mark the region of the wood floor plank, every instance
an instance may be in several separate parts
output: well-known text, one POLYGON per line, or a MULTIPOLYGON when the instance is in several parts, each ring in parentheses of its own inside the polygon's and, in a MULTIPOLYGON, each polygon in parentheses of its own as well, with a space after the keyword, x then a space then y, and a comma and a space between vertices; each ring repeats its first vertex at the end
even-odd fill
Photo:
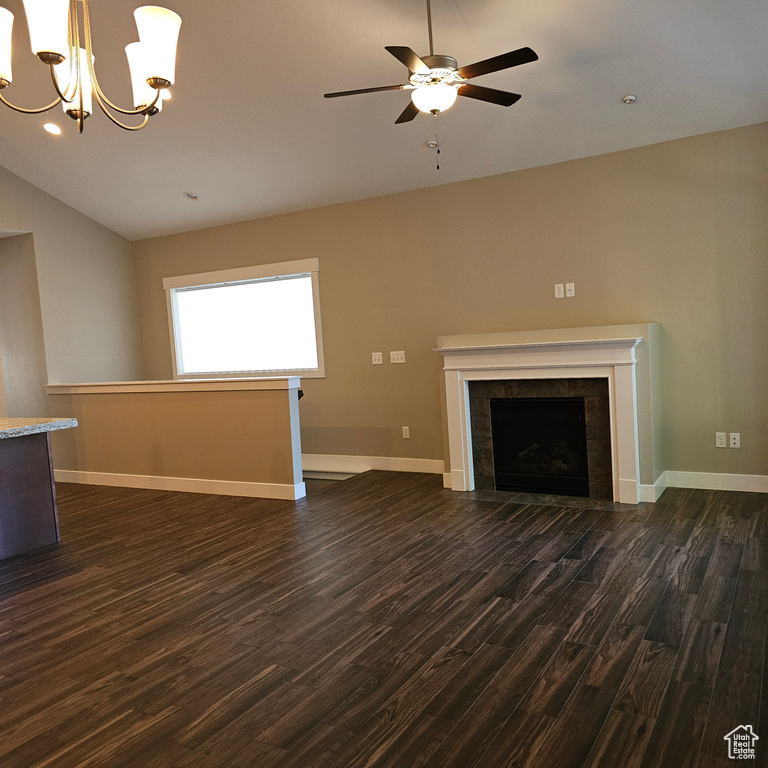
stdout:
POLYGON ((706 686, 678 681, 672 681, 669 686, 653 730, 650 735, 649 744, 640 768, 654 768, 667 765, 683 768, 693 768, 697 759, 698 749, 705 726, 712 689, 706 686))
POLYGON ((676 664, 679 650, 676 646, 646 640, 641 642, 637 653, 616 697, 615 709, 653 719, 657 718, 666 689, 676 664))
POLYGON ((484 754, 480 765, 491 765, 500 768, 511 768, 532 765, 535 757, 548 742, 548 735, 554 723, 553 719, 545 715, 517 710, 503 725, 484 754))
POLYGON ((585 768, 641 768, 642 760, 651 740, 651 734, 656 721, 613 709, 609 714, 584 764, 585 768))
POLYGON ((565 640, 549 660, 521 703, 518 708, 531 712, 537 712, 557 718, 582 676, 597 649, 591 646, 565 640))
POLYGON ((615 691, 592 686, 580 685, 569 701, 564 711, 545 733, 546 739, 544 745, 524 764, 529 768, 550 768, 554 766, 561 768, 580 768, 586 761, 608 715, 615 696, 615 691))
POLYGON ((426 766, 433 768, 725 767, 724 734, 742 722, 768 734, 768 663, 768 496, 757 494, 668 488, 658 504, 617 505, 607 502, 491 492, 457 494, 443 489, 439 476, 367 471, 298 502, 60 484, 58 492, 62 545, 0 563, 0 763, 17 768, 118 768, 342 768, 426 766))
POLYGON ((507 662, 512 654, 512 650, 496 646, 484 645, 472 655, 471 664, 460 668, 446 686, 437 693, 424 710, 426 714, 445 720, 456 721, 460 719, 487 687, 490 682, 507 662))
POLYGON ((690 623, 682 643, 673 675, 673 679, 679 681, 699 684, 709 687, 714 685, 725 638, 726 624, 697 619, 693 619, 690 623))
POLYGON ((708 714, 702 747, 703 753, 713 757, 721 757, 723 750, 723 737, 737 724, 754 724, 760 718, 761 686, 765 661, 766 639, 766 618, 761 616, 732 613, 728 625, 712 696, 713 705, 708 714))
MULTIPOLYGON (((674 583, 668 582, 666 589, 647 628, 645 638, 650 641, 677 646, 681 644, 689 623, 695 612, 698 602, 696 596, 676 589, 674 583)), ((718 598, 715 610, 706 612, 708 615, 722 609, 724 603, 718 598)))
POLYGON ((616 621, 611 627, 598 648, 585 673, 584 680, 585 684, 615 690, 619 689, 633 660, 643 638, 645 627, 627 624, 616 621))

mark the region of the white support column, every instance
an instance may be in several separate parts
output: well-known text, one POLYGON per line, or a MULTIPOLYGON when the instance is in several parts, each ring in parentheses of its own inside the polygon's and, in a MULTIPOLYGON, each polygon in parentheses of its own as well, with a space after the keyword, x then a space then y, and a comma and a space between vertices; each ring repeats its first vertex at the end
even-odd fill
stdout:
POLYGON ((469 427, 469 407, 467 386, 460 372, 445 370, 446 398, 448 404, 448 415, 451 489, 455 491, 469 491, 474 490, 474 475, 472 463, 471 436, 471 427, 469 427))
POLYGON ((614 366, 614 373, 616 404, 615 408, 616 420, 616 448, 618 483, 618 500, 624 503, 636 504, 639 499, 639 461, 635 371, 633 354, 633 363, 614 366))

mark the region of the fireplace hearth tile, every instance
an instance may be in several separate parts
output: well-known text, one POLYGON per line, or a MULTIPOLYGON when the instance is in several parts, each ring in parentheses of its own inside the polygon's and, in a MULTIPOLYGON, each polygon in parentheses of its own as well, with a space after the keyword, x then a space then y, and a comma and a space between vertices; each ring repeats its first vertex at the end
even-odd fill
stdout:
POLYGON ((475 474, 475 487, 477 491, 495 491, 495 479, 492 475, 490 476, 478 474, 475 474))
POLYGON ((589 498, 596 500, 611 500, 613 495, 612 490, 612 483, 610 482, 606 483, 596 482, 589 481, 589 498))

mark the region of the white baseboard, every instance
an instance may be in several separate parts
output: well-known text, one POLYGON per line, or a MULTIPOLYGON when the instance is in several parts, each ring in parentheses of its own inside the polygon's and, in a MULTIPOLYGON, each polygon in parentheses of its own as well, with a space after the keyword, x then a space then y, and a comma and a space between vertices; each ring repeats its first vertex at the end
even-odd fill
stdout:
POLYGON ((644 502, 656 502, 661 496, 668 486, 667 473, 663 472, 659 477, 654 484, 639 484, 639 501, 644 502))
POLYGON ((344 480, 354 476, 355 473, 320 471, 314 471, 303 469, 303 476, 304 480, 334 480, 332 481, 344 480))
POLYGON ((304 482, 293 484, 276 484, 236 481, 229 481, 189 478, 182 478, 94 472, 55 469, 53 474, 56 481, 63 482, 121 487, 200 493, 289 500, 295 500, 307 496, 304 482))
POLYGON ((447 489, 451 489, 452 487, 451 476, 451 472, 445 472, 442 474, 443 480, 443 487, 447 489))
POLYGON ((308 479, 343 479, 350 476, 371 470, 440 474, 444 473, 444 461, 437 460, 410 458, 311 454, 302 454, 303 476, 308 479))
POLYGON ((665 474, 667 486, 672 487, 683 488, 768 493, 768 476, 762 475, 731 474, 676 471, 668 470, 665 474))

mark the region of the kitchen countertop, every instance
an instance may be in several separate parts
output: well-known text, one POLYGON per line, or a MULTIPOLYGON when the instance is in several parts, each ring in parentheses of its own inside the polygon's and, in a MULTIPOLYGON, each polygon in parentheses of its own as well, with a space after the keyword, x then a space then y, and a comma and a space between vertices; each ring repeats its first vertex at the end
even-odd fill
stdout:
POLYGON ((77 427, 78 423, 76 419, 72 418, 0 418, 0 439, 5 439, 52 431, 77 427))

